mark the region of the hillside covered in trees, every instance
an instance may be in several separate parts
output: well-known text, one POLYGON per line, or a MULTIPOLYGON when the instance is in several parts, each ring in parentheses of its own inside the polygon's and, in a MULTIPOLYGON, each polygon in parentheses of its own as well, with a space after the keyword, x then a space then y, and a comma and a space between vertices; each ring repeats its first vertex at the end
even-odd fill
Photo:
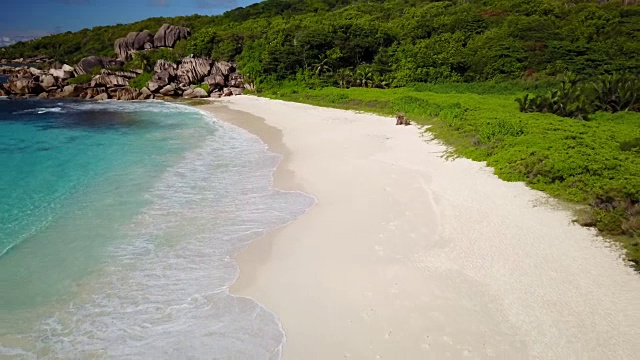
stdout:
POLYGON ((71 64, 88 55, 114 55, 113 42, 131 31, 149 30, 154 33, 163 23, 189 27, 194 35, 176 48, 180 55, 191 54, 209 56, 215 60, 235 60, 245 75, 258 81, 269 77, 280 80, 295 77, 303 73, 316 74, 337 84, 348 82, 348 76, 377 87, 402 86, 418 82, 469 81, 500 79, 541 78, 569 72, 585 76, 640 70, 640 5, 624 5, 623 1, 585 1, 549 0, 540 1, 512 0, 484 0, 432 1, 428 0, 362 1, 328 0, 269 0, 234 10, 218 16, 193 16, 170 18, 153 18, 132 24, 98 27, 73 33, 58 34, 11 46, 0 51, 0 59, 43 54, 71 64))

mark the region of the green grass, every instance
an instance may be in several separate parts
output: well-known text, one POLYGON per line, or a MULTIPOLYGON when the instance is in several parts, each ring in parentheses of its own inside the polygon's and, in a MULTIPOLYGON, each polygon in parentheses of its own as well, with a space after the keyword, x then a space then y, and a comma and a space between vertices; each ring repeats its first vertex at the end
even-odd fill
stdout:
POLYGON ((93 75, 89 74, 84 74, 67 80, 67 83, 70 84, 83 84, 91 82, 93 75))
POLYGON ((402 88, 385 90, 357 88, 346 89, 330 88, 307 89, 294 83, 285 83, 260 92, 261 96, 322 106, 365 111, 386 115, 402 112, 417 124, 430 126, 429 131, 452 148, 452 154, 487 163, 501 179, 508 181, 523 181, 531 187, 566 201, 588 205, 589 211, 576 221, 584 225, 594 226, 604 234, 621 243, 626 250, 627 257, 636 269, 640 270, 640 142, 640 113, 597 113, 587 121, 563 118, 550 114, 519 112, 515 97, 532 90, 516 84, 497 86, 486 84, 419 85, 413 88, 402 88))

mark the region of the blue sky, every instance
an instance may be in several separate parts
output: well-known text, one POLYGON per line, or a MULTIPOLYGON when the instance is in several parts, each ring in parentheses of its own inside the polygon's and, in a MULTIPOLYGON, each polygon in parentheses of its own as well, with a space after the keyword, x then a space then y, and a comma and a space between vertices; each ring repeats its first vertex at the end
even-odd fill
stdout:
POLYGON ((239 6, 245 6, 259 1, 255 0, 0 0, 0 44, 8 38, 12 40, 27 37, 43 36, 55 32, 73 31, 100 25, 107 25, 119 23, 127 23, 152 17, 164 16, 190 15, 195 13, 209 15, 218 14, 239 6))

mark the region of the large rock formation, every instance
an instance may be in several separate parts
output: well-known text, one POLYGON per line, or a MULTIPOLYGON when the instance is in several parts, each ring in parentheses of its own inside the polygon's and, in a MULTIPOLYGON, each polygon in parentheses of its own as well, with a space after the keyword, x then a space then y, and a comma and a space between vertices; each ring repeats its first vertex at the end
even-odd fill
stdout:
POLYGON ((74 77, 74 68, 68 65, 64 64, 65 65, 62 65, 58 68, 52 68, 49 70, 49 74, 53 75, 53 76, 58 78, 64 80, 74 77))
POLYGON ((176 26, 165 24, 164 23, 154 36, 154 45, 156 48, 161 47, 168 47, 173 48, 177 42, 181 40, 186 39, 192 34, 189 28, 176 26))
POLYGON ((210 74, 212 66, 212 61, 206 58, 186 57, 182 61, 178 67, 177 76, 179 83, 184 84, 200 84, 204 79, 204 78, 210 74))
POLYGON ((176 76, 178 67, 175 63, 164 60, 162 60, 162 59, 157 61, 154 67, 154 71, 155 73, 159 73, 163 71, 167 71, 171 76, 176 76))
POLYGON ((41 78, 40 83, 44 90, 47 91, 58 88, 57 87, 57 82, 54 76, 52 75, 46 75, 41 78))
POLYGON ((221 74, 212 74, 204 79, 204 82, 208 84, 211 87, 217 89, 222 89, 225 85, 225 77, 221 74))
POLYGON ((105 93, 100 94, 94 97, 93 96, 93 100, 100 101, 102 101, 110 99, 110 95, 109 94, 105 92, 105 93))
POLYGON ((136 77, 142 73, 142 71, 140 70, 124 71, 115 71, 104 69, 102 70, 101 71, 101 75, 113 76, 117 76, 122 77, 128 79, 132 79, 136 77))
POLYGON ((209 97, 209 95, 204 89, 200 88, 196 88, 194 89, 190 89, 186 91, 183 93, 183 97, 188 98, 205 98, 209 97))
POLYGON ((137 100, 140 95, 139 91, 128 87, 123 87, 125 88, 119 88, 114 91, 109 90, 111 94, 114 99, 119 100, 137 100))
POLYGON ((220 74, 226 77, 227 76, 236 71, 236 69, 234 65, 228 62, 224 61, 219 61, 214 64, 214 65, 212 69, 211 74, 220 74))
POLYGON ((117 39, 114 44, 114 48, 118 59, 125 60, 129 59, 134 52, 154 48, 154 35, 148 29, 141 32, 131 32, 125 37, 117 39))
POLYGON ((100 87, 102 88, 88 88, 87 90, 87 94, 86 99, 90 99, 94 98, 103 94, 107 94, 107 99, 109 95, 106 88, 100 87))
POLYGON ((101 56, 90 56, 84 58, 76 65, 75 70, 76 74, 79 75, 87 74, 91 73, 93 69, 97 67, 102 69, 121 65, 123 64, 121 61, 107 57, 101 56))
POLYGON ((81 94, 83 93, 84 89, 82 86, 78 85, 68 85, 63 88, 60 96, 63 97, 77 97, 81 94))
POLYGON ((228 85, 229 87, 238 88, 244 88, 243 76, 236 72, 233 73, 229 75, 228 85))
POLYGON ((109 87, 107 88, 116 87, 129 86, 129 81, 127 78, 115 75, 108 75, 102 74, 94 77, 93 78, 90 85, 92 87, 109 87))
POLYGON ((14 73, 9 77, 7 85, 7 89, 10 93, 20 95, 37 95, 43 92, 44 90, 40 84, 40 77, 31 73, 30 69, 25 68, 18 72, 14 73))
POLYGON ((160 90, 159 93, 164 96, 170 96, 175 95, 175 87, 172 85, 167 85, 160 90))
POLYGON ((99 75, 93 77, 90 86, 93 87, 105 87, 109 88, 118 87, 129 86, 129 81, 139 75, 139 72, 129 71, 114 71, 103 69, 99 75))
MULTIPOLYGON (((85 99, 95 99, 140 100, 178 96, 189 98, 218 97, 242 94, 245 85, 242 76, 237 72, 234 64, 226 62, 215 62, 207 58, 190 56, 182 59, 176 63, 160 60, 155 64, 152 79, 142 91, 129 87, 130 80, 141 74, 141 70, 124 71, 105 69, 122 64, 120 60, 104 57, 91 56, 81 60, 75 68, 61 64, 54 64, 53 68, 46 71, 35 68, 24 67, 5 70, 10 74, 7 85, 0 85, 0 96, 23 98, 38 96, 42 98, 77 97, 85 99), (67 80, 76 74, 93 74, 97 68, 101 69, 99 74, 92 77, 89 83, 69 85, 67 80), (210 86, 198 86, 204 82, 210 86)), ((135 41, 139 34, 130 36, 135 41)))

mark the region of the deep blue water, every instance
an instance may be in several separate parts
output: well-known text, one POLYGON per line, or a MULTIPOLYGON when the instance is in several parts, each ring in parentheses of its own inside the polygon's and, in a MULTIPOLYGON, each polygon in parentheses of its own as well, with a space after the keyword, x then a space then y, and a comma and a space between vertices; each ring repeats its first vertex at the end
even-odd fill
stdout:
POLYGON ((285 337, 275 315, 250 299, 229 296, 227 289, 239 272, 232 258, 239 249, 271 228, 285 224, 304 212, 315 201, 302 193, 276 191, 272 187, 272 173, 279 159, 258 139, 244 131, 219 122, 193 108, 161 102, 98 102, 25 100, 19 101, 0 100, 0 255, 0 355, 47 357, 116 357, 141 358, 153 355, 181 357, 188 353, 197 358, 215 353, 224 358, 278 358, 285 337))

